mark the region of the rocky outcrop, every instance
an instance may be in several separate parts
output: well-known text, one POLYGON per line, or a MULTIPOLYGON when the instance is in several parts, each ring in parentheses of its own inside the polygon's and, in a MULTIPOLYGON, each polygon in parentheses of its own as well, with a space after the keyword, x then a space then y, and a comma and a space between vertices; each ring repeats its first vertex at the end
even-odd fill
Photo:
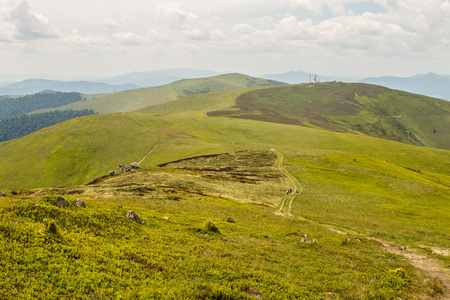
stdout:
POLYGON ((126 217, 131 220, 135 221, 137 223, 142 225, 146 223, 133 211, 131 210, 127 212, 126 217))
POLYGON ((60 208, 64 207, 68 207, 69 205, 69 204, 63 197, 59 197, 55 200, 54 205, 55 205, 60 208))
POLYGON ((130 172, 137 172, 137 168, 138 170, 140 168, 138 164, 139 163, 134 162, 130 164, 120 164, 115 170, 111 170, 109 174, 110 174, 110 176, 118 175, 118 174, 130 172))
POLYGON ((4 192, 0 191, 0 197, 6 197, 6 194, 4 192))
POLYGON ((77 199, 75 203, 75 206, 84 208, 86 207, 85 202, 81 199, 77 199))

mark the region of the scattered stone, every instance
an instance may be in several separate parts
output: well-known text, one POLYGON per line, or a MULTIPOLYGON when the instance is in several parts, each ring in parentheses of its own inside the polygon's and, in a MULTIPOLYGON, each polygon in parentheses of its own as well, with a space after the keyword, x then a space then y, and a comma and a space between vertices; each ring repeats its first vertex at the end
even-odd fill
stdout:
POLYGON ((231 223, 236 223, 236 221, 230 216, 226 218, 225 221, 231 223))
POLYGON ((346 240, 347 242, 351 242, 352 241, 351 238, 347 238, 346 240))
POLYGON ((6 197, 6 194, 4 192, 0 191, 0 197, 6 197))
POLYGON ((85 208, 86 206, 84 200, 80 199, 77 199, 75 203, 76 206, 79 207, 85 208))
POLYGON ((122 208, 121 204, 120 206, 119 204, 118 208, 122 208))
POLYGON ((62 197, 58 197, 55 202, 54 205, 55 205, 60 208, 64 207, 68 207, 69 205, 69 203, 62 197))
POLYGON ((127 212, 126 217, 131 220, 135 221, 137 223, 142 225, 146 223, 133 211, 131 210, 127 212))
POLYGON ((130 167, 135 169, 139 169, 140 167, 137 162, 134 162, 129 165, 130 167))
POLYGON ((136 172, 138 171, 136 170, 141 168, 138 164, 137 162, 134 162, 130 164, 121 164, 114 170, 110 170, 109 175, 112 176, 118 175, 122 173, 132 172, 136 172))
POLYGON ((162 218, 165 220, 169 220, 169 217, 165 216, 162 218))
POLYGON ((315 239, 313 239, 309 238, 307 234, 304 234, 303 238, 299 241, 302 243, 314 243, 316 242, 315 239))
POLYGON ((42 201, 49 203, 56 206, 60 208, 63 207, 68 207, 69 205, 69 204, 63 197, 59 196, 51 195, 46 196, 42 197, 42 201))

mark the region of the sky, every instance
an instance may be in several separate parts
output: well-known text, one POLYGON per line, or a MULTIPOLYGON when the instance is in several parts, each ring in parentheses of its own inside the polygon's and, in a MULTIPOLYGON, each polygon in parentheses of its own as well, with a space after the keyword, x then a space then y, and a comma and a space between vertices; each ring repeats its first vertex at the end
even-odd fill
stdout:
POLYGON ((177 68, 189 68, 225 72, 238 72, 254 76, 298 70, 324 75, 359 78, 373 76, 410 76, 420 73, 450 74, 450 0, 174 0, 4 0, 0 0, 0 80, 14 80, 20 77, 62 79, 106 77, 137 71, 177 68))

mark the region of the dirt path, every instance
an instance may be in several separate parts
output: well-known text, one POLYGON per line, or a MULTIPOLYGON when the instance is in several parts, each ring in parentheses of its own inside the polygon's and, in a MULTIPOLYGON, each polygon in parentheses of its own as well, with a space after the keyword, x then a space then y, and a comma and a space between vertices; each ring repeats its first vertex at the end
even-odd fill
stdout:
POLYGON ((417 249, 397 245, 378 238, 369 238, 375 240, 382 244, 386 251, 402 256, 406 258, 410 264, 422 270, 430 275, 439 279, 447 288, 446 293, 442 299, 450 299, 450 295, 448 294, 450 286, 450 270, 444 266, 443 262, 440 261, 431 257, 417 249))
MULTIPOLYGON (((428 274, 432 277, 438 278, 446 288, 445 294, 435 299, 450 299, 450 270, 445 266, 443 262, 428 255, 424 252, 416 249, 402 246, 377 238, 367 237, 370 239, 378 241, 383 246, 385 250, 391 253, 403 256, 412 265, 428 274)), ((293 192, 285 195, 281 202, 280 206, 275 214, 283 216, 291 216, 292 204, 297 197, 296 192, 297 190, 299 196, 303 190, 302 186, 296 178, 284 168, 283 164, 284 160, 284 155, 280 152, 273 148, 270 150, 276 153, 278 157, 276 163, 276 165, 280 171, 290 179, 294 187, 293 192), (286 209, 287 205, 287 212, 283 213, 286 209)), ((326 225, 324 224, 319 224, 338 234, 346 235, 347 233, 326 225)), ((440 251, 436 250, 435 252, 442 255, 448 255, 448 250, 442 250, 440 251)), ((308 222, 316 223, 313 221, 308 219, 308 222)))
POLYGON ((141 162, 150 154, 155 150, 158 145, 159 144, 155 144, 152 149, 141 158, 137 163, 139 166, 141 162))
POLYGON ((286 203, 288 203, 287 214, 288 216, 292 216, 291 211, 292 213, 292 204, 295 199, 302 193, 303 189, 301 185, 297 179, 290 173, 285 169, 283 165, 284 159, 284 155, 280 152, 273 148, 270 150, 277 154, 278 158, 277 157, 276 165, 280 171, 282 173, 291 180, 294 187, 290 193, 286 193, 285 197, 282 200, 279 209, 274 213, 280 215, 284 215, 283 211, 285 208, 286 203))

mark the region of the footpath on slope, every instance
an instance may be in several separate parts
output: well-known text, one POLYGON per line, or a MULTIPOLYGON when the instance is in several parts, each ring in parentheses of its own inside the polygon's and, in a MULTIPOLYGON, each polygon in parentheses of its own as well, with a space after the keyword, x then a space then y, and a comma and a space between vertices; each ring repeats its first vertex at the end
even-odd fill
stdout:
MULTIPOLYGON (((450 299, 449 291, 450 287, 450 270, 443 265, 443 262, 431 257, 423 252, 423 253, 416 249, 411 248, 392 243, 379 238, 365 237, 374 240, 380 243, 384 248, 387 251, 394 254, 403 256, 413 266, 438 279, 446 288, 442 297, 436 299, 450 299)), ((293 191, 289 193, 287 192, 281 202, 280 206, 275 214, 282 216, 288 216, 293 217, 291 213, 292 209, 292 204, 296 197, 300 195, 303 190, 302 186, 296 178, 284 168, 283 164, 284 160, 284 155, 280 152, 273 148, 269 149, 278 155, 276 165, 280 171, 290 179, 294 187, 293 191), (285 208, 287 202, 288 204, 287 214, 282 213, 285 208), (297 191, 299 192, 297 196, 297 191)), ((321 223, 317 223, 311 220, 298 217, 294 217, 300 219, 323 226, 332 231, 343 235, 347 235, 347 233, 321 223)), ((448 255, 448 252, 444 251, 435 251, 442 255, 448 255)))
POLYGON ((287 215, 292 216, 291 211, 292 213, 292 204, 295 199, 302 193, 303 189, 299 181, 290 173, 286 170, 283 164, 284 160, 284 155, 280 152, 273 148, 272 147, 271 151, 277 154, 277 158, 276 165, 280 171, 282 173, 288 178, 289 178, 292 183, 294 187, 293 189, 288 189, 285 196, 282 200, 279 209, 274 214, 280 215, 284 215, 283 211, 286 204, 288 202, 287 215))
POLYGON ((141 165, 139 164, 150 154, 155 150, 158 145, 159 144, 155 144, 152 149, 141 158, 137 163, 137 165, 141 165))

